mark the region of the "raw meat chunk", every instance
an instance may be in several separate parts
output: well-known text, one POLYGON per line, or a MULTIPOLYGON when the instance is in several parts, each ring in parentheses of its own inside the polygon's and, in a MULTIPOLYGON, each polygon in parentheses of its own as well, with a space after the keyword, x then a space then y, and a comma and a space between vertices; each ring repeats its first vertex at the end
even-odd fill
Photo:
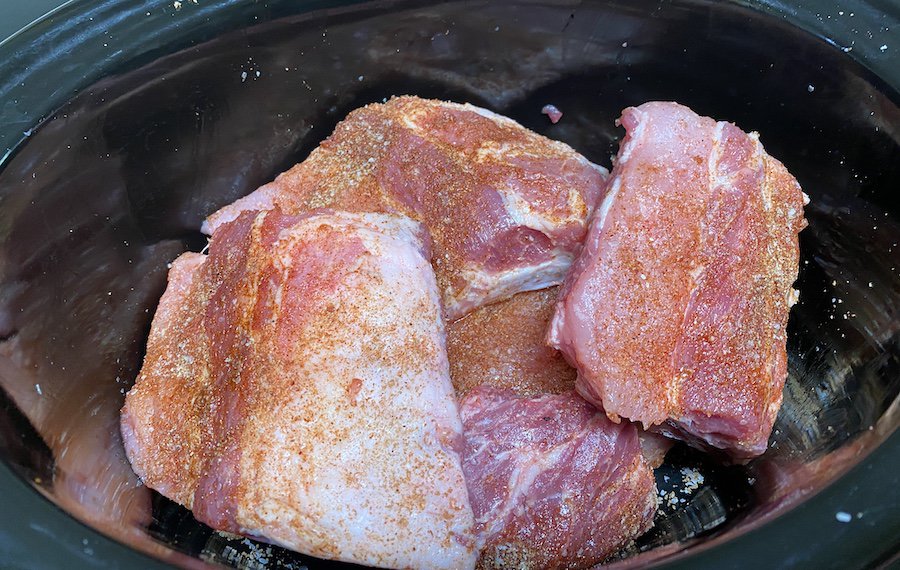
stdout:
POLYGON ((797 235, 805 225, 803 210, 806 199, 798 184, 781 163, 767 155, 755 134, 746 134, 732 124, 701 117, 676 103, 653 102, 624 110, 620 120, 626 131, 603 203, 592 217, 586 243, 565 282, 548 337, 549 344, 560 349, 578 369, 577 391, 614 419, 624 417, 700 446, 720 448, 740 459, 762 454, 780 405, 786 373, 786 327, 789 309, 798 296, 791 286, 797 276, 799 252, 797 235))
POLYGON ((475 528, 482 551, 479 568, 581 568, 593 566, 651 527, 657 505, 656 488, 652 470, 643 457, 636 427, 628 422, 616 424, 573 392, 529 398, 517 397, 512 390, 484 386, 473 389, 460 405, 466 441, 463 464, 476 521, 475 528))
POLYGON ((463 398, 469 390, 483 384, 499 388, 510 388, 523 397, 549 393, 559 393, 574 389, 576 372, 558 351, 547 346, 544 337, 556 303, 558 286, 538 291, 520 293, 509 299, 478 309, 461 319, 447 325, 447 344, 451 378, 458 397, 463 398))
POLYGON ((190 252, 177 259, 153 323, 143 368, 123 408, 122 431, 129 459, 143 482, 192 510, 198 519, 218 529, 255 536, 311 555, 374 566, 404 568, 472 568, 476 562, 472 514, 461 467, 462 429, 449 375, 439 297, 427 254, 425 232, 416 222, 397 215, 318 212, 296 217, 273 211, 243 213, 214 233, 208 257, 190 252))
POLYGON ((513 121, 477 107, 409 97, 400 97, 354 110, 309 157, 265 186, 211 215, 204 224, 204 232, 211 233, 245 209, 267 209, 277 206, 287 213, 300 213, 320 206, 358 212, 393 212, 405 214, 423 223, 429 231, 436 249, 432 260, 448 318, 453 320, 482 305, 506 298, 516 293, 557 285, 562 281, 585 234, 588 218, 598 202, 607 170, 592 164, 568 146, 537 135, 513 121))

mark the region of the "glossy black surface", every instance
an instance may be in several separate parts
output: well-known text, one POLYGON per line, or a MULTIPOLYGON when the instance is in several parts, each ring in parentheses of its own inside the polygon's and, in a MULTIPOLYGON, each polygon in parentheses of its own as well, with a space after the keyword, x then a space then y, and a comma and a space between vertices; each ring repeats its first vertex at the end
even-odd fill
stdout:
POLYGON ((785 163, 812 198, 801 243, 800 304, 794 308, 789 330, 790 377, 769 453, 745 467, 728 467, 678 447, 656 473, 664 498, 656 528, 623 553, 639 564, 685 544, 691 547, 675 564, 739 565, 744 550, 767 544, 759 563, 855 567, 888 560, 900 550, 900 499, 896 434, 866 463, 819 497, 789 510, 860 460, 893 432, 899 417, 886 412, 900 391, 900 252, 897 248, 900 166, 899 78, 884 59, 900 48, 900 12, 895 4, 859 4, 852 10, 820 4, 820 17, 798 14, 805 5, 766 7, 768 13, 729 3, 675 2, 373 3, 338 7, 320 3, 193 2, 82 3, 5 46, 0 88, 0 143, 9 146, 0 177, 0 453, 14 474, 0 472, 10 503, 31 513, 30 533, 6 521, 0 551, 25 564, 34 561, 12 536, 21 532, 23 545, 39 534, 85 564, 146 566, 148 560, 67 523, 14 477, 18 475, 67 511, 126 544, 184 566, 199 558, 228 565, 327 566, 284 550, 222 536, 195 522, 187 511, 138 485, 123 456, 117 428, 118 408, 137 371, 153 310, 165 284, 166 264, 186 249, 200 250, 206 242, 197 230, 203 217, 304 158, 347 112, 360 105, 403 93, 471 102, 507 115, 607 166, 622 133, 613 123, 622 107, 653 99, 677 100, 701 112, 759 132, 766 149, 785 163), (844 36, 827 42, 791 25, 793 19, 810 29, 830 20, 844 36), (553 102, 565 115, 553 126, 539 110, 553 102), (838 510, 851 513, 852 523, 836 522, 838 510), (684 479, 682 468, 703 476, 684 479), (818 543, 801 533, 810 526, 818 543))
POLYGON ((63 4, 65 0, 30 0, 27 2, 8 2, 0 10, 0 40, 5 39, 27 25, 43 16, 47 13, 63 4))

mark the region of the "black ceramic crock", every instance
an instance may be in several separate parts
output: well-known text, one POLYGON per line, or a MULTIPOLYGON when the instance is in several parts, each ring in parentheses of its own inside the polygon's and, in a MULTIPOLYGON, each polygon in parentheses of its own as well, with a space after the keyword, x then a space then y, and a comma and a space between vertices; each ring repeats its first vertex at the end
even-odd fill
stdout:
POLYGON ((206 245, 198 230, 202 218, 303 159, 350 109, 400 93, 472 102, 513 118, 607 166, 623 132, 613 124, 621 108, 649 100, 677 100, 700 112, 758 132, 767 150, 786 164, 812 198, 801 240, 800 304, 793 309, 789 332, 789 374, 783 406, 766 454, 746 466, 727 466, 679 446, 656 473, 664 501, 654 529, 609 563, 612 567, 729 568, 864 568, 891 564, 900 552, 900 308, 900 7, 895 0, 797 2, 680 0, 483 2, 239 0, 73 0, 0 45, 0 566, 16 568, 142 568, 219 565, 253 568, 319 568, 340 566, 209 530, 187 512, 139 484, 125 462, 117 427, 118 408, 136 375, 153 311, 165 285, 166 264, 183 251, 206 245), (539 111, 548 102, 563 110, 564 119, 554 126, 539 111), (701 473, 701 486, 678 485, 680 473, 701 473))

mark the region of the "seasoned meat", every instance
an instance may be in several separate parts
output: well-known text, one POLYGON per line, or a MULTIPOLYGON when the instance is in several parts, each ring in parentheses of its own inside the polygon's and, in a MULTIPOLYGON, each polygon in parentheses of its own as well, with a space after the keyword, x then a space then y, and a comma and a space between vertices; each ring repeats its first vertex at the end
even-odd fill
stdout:
POLYGON ((144 364, 134 388, 128 393, 122 416, 123 439, 134 470, 148 486, 193 510, 197 519, 218 529, 258 537, 315 556, 375 566, 402 568, 473 568, 475 561, 473 518, 461 467, 462 427, 449 376, 439 298, 422 226, 399 215, 317 212, 295 217, 274 210, 244 213, 215 231, 208 256, 188 252, 176 260, 153 323, 144 364))
POLYGON ((277 206, 287 213, 300 213, 319 206, 361 212, 400 212, 424 223, 434 241, 434 269, 448 317, 453 320, 482 305, 509 297, 516 293, 560 284, 585 234, 588 218, 598 202, 607 171, 591 163, 566 145, 535 134, 511 120, 478 107, 407 97, 400 97, 354 110, 309 157, 265 186, 208 217, 203 230, 210 233, 245 209, 267 209, 277 206))
POLYGON ((756 135, 744 133, 734 125, 699 116, 676 103, 653 102, 625 110, 620 120, 626 131, 603 203, 593 216, 585 244, 564 286, 547 339, 578 368, 577 390, 614 419, 624 417, 703 447, 721 448, 740 460, 763 452, 780 404, 786 373, 786 327, 789 309, 798 296, 791 286, 798 274, 798 233, 805 225, 803 210, 806 197, 783 165, 765 152, 756 135))
POLYGON ((559 393, 574 389, 576 372, 558 351, 545 345, 544 337, 556 303, 558 287, 520 293, 511 298, 479 309, 447 326, 448 351, 451 378, 458 397, 462 398, 472 388, 484 384, 500 388, 511 388, 524 397, 549 393, 559 393))
POLYGON ((653 472, 643 457, 636 427, 628 422, 616 424, 573 392, 522 399, 511 390, 484 386, 473 389, 460 405, 466 441, 463 466, 475 515, 478 540, 483 549, 479 563, 480 568, 587 568, 601 561, 651 527, 657 504, 653 472))

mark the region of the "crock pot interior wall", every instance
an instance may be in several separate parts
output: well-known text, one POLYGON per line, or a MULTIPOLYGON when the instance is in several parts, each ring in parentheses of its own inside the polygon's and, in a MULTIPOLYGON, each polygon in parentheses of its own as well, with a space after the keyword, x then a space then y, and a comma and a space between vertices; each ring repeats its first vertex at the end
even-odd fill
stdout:
MULTIPOLYGON (((707 484, 660 517, 658 529, 638 542, 643 548, 718 532, 709 543, 716 545, 779 514, 856 463, 895 429, 897 416, 887 410, 900 392, 898 206, 900 155, 896 82, 887 83, 853 60, 846 49, 819 40, 782 20, 735 4, 702 2, 540 3, 378 3, 297 14, 305 8, 274 2, 255 11, 229 3, 197 5, 185 1, 178 10, 167 6, 159 18, 199 18, 195 35, 173 34, 165 44, 163 19, 147 25, 148 51, 96 61, 85 75, 99 78, 33 128, 20 122, 41 103, 4 102, 4 141, 25 137, 8 155, 0 175, 0 361, 0 444, 6 465, 61 508, 119 540, 184 565, 197 556, 228 564, 264 552, 272 567, 306 559, 211 533, 183 510, 139 485, 123 457, 117 426, 119 407, 137 372, 154 307, 165 285, 166 264, 186 249, 200 250, 206 242, 197 230, 204 216, 270 179, 307 155, 348 111, 363 104, 406 93, 471 102, 511 116, 529 128, 568 143, 594 161, 608 166, 622 132, 612 123, 623 107, 653 99, 675 100, 758 133, 769 152, 784 161, 813 200, 806 213, 811 225, 801 236, 801 303, 793 309, 789 333, 790 374, 768 455, 745 468, 719 469, 682 449, 662 472, 690 465, 706 471, 707 484), (562 122, 552 126, 539 110, 552 102, 565 112, 562 122)), ((869 561, 897 552, 897 517, 868 535, 883 546, 869 561)), ((135 38, 107 32, 108 49, 135 50, 135 38)), ((88 543, 70 549, 85 561, 97 561, 88 543)), ((36 78, 51 82, 51 68, 36 78)))

